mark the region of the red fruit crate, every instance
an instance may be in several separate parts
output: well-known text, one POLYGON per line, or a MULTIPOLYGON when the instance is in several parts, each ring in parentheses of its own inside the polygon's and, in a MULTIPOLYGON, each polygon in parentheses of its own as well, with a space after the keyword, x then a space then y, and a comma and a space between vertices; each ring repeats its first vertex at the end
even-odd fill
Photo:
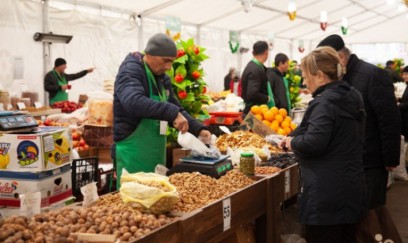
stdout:
POLYGON ((225 125, 229 126, 236 125, 240 125, 242 122, 243 121, 242 116, 242 112, 210 112, 211 117, 209 123, 211 125, 225 125))

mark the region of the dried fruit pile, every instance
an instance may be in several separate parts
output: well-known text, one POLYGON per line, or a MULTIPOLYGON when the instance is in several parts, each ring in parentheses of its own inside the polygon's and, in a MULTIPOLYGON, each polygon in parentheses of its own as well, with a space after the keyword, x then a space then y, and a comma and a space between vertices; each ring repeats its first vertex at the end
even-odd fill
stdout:
POLYGON ((176 187, 180 197, 179 201, 176 203, 175 210, 183 212, 190 212, 206 205, 214 201, 230 194, 238 190, 254 183, 255 182, 236 170, 232 170, 218 180, 208 176, 197 173, 181 173, 170 175, 170 182, 176 187))
POLYGON ((281 171, 281 169, 277 167, 269 166, 259 166, 255 167, 255 174, 264 175, 274 174, 275 173, 281 171))
POLYGON ((123 204, 112 204, 105 200, 106 205, 99 202, 99 206, 94 206, 87 208, 66 208, 56 211, 36 215, 29 219, 22 217, 11 217, 0 222, 0 242, 40 242, 79 242, 72 233, 114 234, 122 241, 132 241, 137 239, 164 225, 171 223, 176 218, 170 218, 164 215, 160 215, 144 214, 123 204))
POLYGON ((228 146, 229 147, 233 149, 245 147, 251 147, 255 148, 262 149, 264 145, 268 146, 270 151, 273 152, 279 152, 283 151, 274 146, 266 141, 259 135, 258 134, 246 131, 236 131, 230 134, 224 134, 219 137, 216 142, 216 146, 223 152, 227 151, 228 146))

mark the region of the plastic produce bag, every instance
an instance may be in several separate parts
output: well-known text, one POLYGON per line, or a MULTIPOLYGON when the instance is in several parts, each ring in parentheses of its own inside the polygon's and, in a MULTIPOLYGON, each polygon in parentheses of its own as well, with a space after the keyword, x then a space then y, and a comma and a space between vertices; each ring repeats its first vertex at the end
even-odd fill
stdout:
POLYGON ((217 138, 214 134, 211 138, 211 141, 205 141, 208 146, 208 147, 199 139, 197 138, 193 135, 187 132, 185 133, 179 133, 177 142, 184 148, 189 149, 191 150, 191 154, 192 156, 197 158, 201 157, 206 158, 218 158, 222 155, 217 147, 216 149, 215 142, 217 138))
POLYGON ((143 212, 157 214, 161 214, 166 213, 172 210, 179 197, 176 189, 169 181, 168 177, 152 173, 139 172, 139 173, 130 174, 124 173, 121 178, 121 182, 120 195, 124 203, 128 203, 133 207, 143 212))

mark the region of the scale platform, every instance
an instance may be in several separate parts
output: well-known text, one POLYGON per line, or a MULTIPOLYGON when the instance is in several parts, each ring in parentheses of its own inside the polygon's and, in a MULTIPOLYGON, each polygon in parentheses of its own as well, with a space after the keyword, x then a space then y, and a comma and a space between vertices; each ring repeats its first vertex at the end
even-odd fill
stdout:
POLYGON ((202 158, 198 158, 190 156, 186 157, 180 159, 181 163, 178 164, 169 170, 166 174, 169 176, 175 173, 190 172, 197 172, 216 178, 218 178, 224 175, 229 171, 233 169, 232 161, 228 159, 231 156, 227 155, 221 155, 221 157, 216 159, 202 158))

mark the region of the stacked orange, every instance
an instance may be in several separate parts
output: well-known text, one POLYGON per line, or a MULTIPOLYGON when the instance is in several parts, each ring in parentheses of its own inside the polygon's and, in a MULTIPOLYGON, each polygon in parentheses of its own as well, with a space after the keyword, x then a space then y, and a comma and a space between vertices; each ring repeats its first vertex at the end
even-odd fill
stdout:
POLYGON ((263 105, 259 106, 253 106, 251 109, 251 113, 266 125, 278 134, 283 135, 287 135, 295 129, 297 125, 293 123, 291 117, 288 116, 287 110, 283 108, 279 109, 277 107, 273 107, 269 109, 267 105, 263 105))

